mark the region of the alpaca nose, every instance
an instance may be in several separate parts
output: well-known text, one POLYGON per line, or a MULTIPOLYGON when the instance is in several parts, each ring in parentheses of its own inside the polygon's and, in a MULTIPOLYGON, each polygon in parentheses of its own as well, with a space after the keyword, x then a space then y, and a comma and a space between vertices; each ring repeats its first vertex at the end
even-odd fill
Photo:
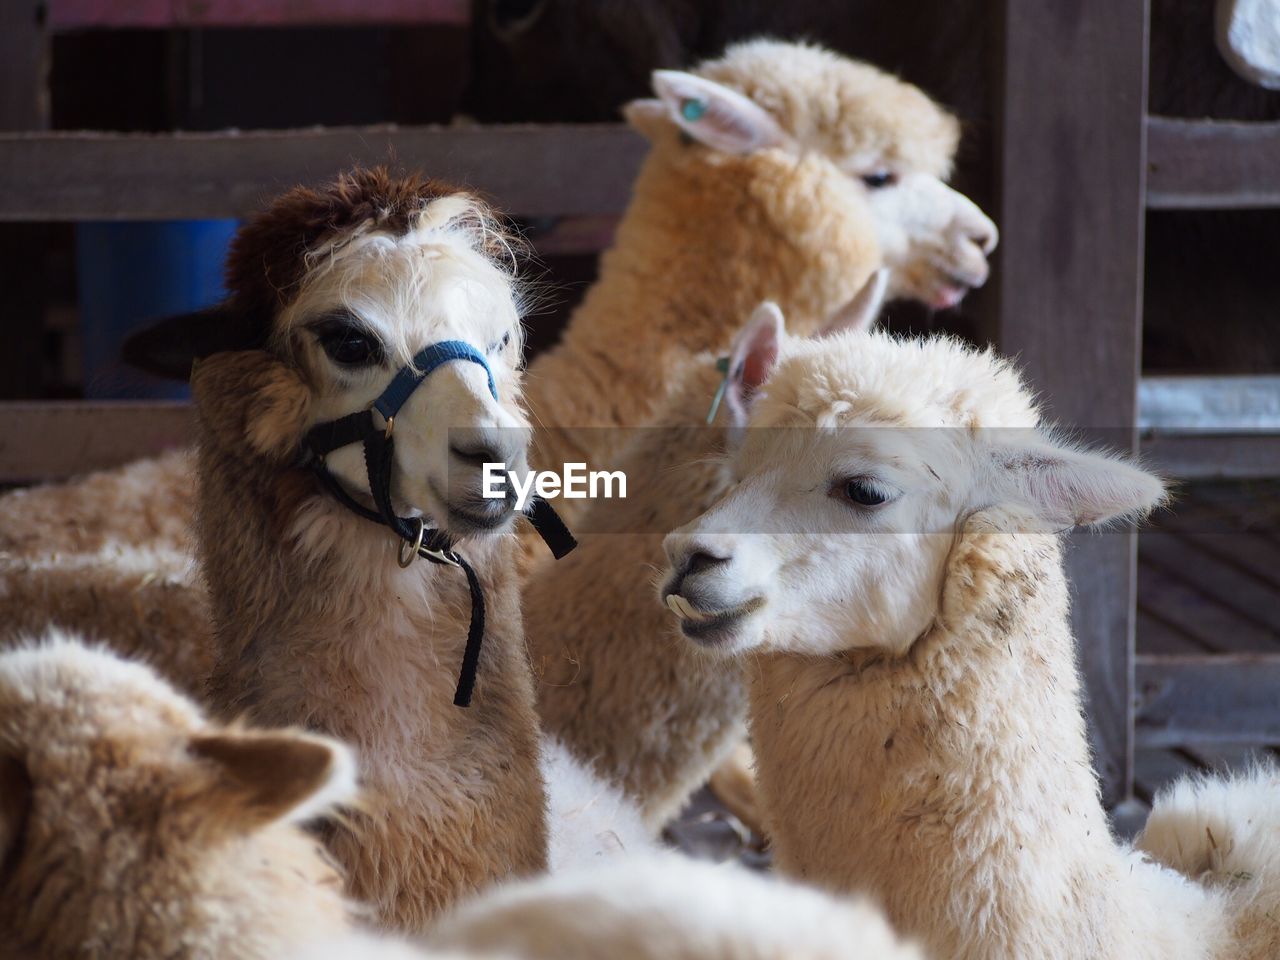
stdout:
POLYGON ((999 234, 995 224, 984 216, 979 220, 968 225, 966 232, 968 239, 981 250, 984 255, 990 255, 995 249, 998 244, 999 234))
POLYGON ((727 563, 729 558, 716 555, 700 550, 693 553, 686 558, 680 573, 681 579, 700 573, 708 569, 727 563))
POLYGON ((487 427, 468 429, 454 429, 449 431, 449 452, 452 458, 467 466, 480 470, 488 463, 502 464, 508 469, 517 468, 523 465, 526 446, 526 436, 524 431, 512 428, 487 427))

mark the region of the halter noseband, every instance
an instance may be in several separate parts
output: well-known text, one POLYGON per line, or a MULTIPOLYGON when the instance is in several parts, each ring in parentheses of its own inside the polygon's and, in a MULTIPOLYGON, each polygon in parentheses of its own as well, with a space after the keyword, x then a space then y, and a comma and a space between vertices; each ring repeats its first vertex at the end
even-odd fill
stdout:
MULTIPOLYGON (((475 571, 454 549, 448 533, 427 526, 421 517, 403 518, 394 513, 390 491, 394 454, 394 420, 400 409, 426 377, 446 362, 458 360, 479 364, 486 372, 492 397, 499 399, 492 372, 483 354, 465 341, 451 340, 428 345, 400 370, 369 408, 314 426, 303 439, 304 465, 311 469, 327 492, 346 508, 368 520, 389 527, 401 540, 399 561, 405 568, 419 555, 436 564, 456 566, 465 573, 471 597, 471 619, 454 704, 465 707, 470 703, 485 625, 485 607, 482 589, 475 571), (327 468, 324 458, 334 450, 358 442, 363 444, 369 487, 376 509, 369 509, 353 497, 327 468), (382 417, 382 427, 375 422, 374 411, 382 417)), ((547 501, 535 497, 525 515, 558 560, 577 545, 572 535, 547 501)))

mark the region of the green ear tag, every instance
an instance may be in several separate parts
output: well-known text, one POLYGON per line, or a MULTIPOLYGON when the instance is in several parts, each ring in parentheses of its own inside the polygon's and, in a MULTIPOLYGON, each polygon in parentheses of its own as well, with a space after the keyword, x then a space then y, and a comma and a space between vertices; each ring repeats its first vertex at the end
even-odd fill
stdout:
POLYGON ((722 373, 723 377, 714 396, 706 421, 707 425, 712 425, 716 417, 720 405, 726 392, 730 380, 729 357, 722 357, 717 359, 715 366, 716 370, 722 373))
POLYGON ((705 101, 695 98, 690 98, 681 101, 681 115, 686 121, 695 122, 702 118, 708 109, 705 101))

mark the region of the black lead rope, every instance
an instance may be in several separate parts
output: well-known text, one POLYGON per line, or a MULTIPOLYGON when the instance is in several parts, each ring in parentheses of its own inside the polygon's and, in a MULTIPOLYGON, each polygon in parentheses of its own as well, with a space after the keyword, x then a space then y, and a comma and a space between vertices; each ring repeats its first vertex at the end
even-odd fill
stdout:
MULTIPOLYGON (((303 440, 303 465, 310 469, 327 492, 348 509, 367 520, 389 527, 402 540, 398 562, 406 568, 417 555, 435 564, 459 567, 466 577, 471 599, 471 618, 453 704, 466 708, 471 702, 485 629, 485 606, 482 586, 473 567, 452 548, 452 541, 445 532, 427 527, 421 518, 402 518, 395 513, 389 494, 394 456, 393 421, 401 406, 428 375, 441 364, 455 359, 479 363, 487 372, 491 394, 497 399, 495 383, 484 355, 463 341, 445 341, 428 346, 415 357, 413 363, 399 371, 371 408, 313 427, 303 440), (377 510, 372 510, 357 501, 327 469, 324 458, 334 450, 357 442, 362 443, 370 490, 377 510), (383 416, 385 427, 377 427, 373 415, 375 409, 383 416)), ((525 515, 558 560, 568 554, 577 544, 570 531, 547 501, 536 497, 525 515)))

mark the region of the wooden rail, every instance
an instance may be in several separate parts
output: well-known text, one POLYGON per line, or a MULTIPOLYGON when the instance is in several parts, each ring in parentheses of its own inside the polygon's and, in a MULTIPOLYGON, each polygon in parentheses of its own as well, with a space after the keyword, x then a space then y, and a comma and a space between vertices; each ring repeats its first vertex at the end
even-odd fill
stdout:
POLYGON ((168 29, 176 28, 359 25, 437 25, 464 26, 470 23, 470 0, 290 0, 286 3, 257 0, 51 0, 49 17, 50 26, 54 31, 91 30, 133 28, 168 29))
POLYGON ((61 479, 94 470, 112 467, 189 442, 193 436, 192 410, 189 404, 165 401, 79 402, 0 402, 0 483, 8 484, 61 479))
POLYGON ((1165 656, 1138 655, 1135 662, 1135 737, 1139 746, 1160 747, 1191 743, 1225 742, 1245 744, 1272 744, 1280 742, 1280 710, 1276 710, 1280 689, 1280 655, 1256 654, 1165 656))
POLYGON ((1147 120, 1147 206, 1156 209, 1224 209, 1280 206, 1280 123, 1246 123, 1242 122, 1185 120, 1150 116, 1147 120))
POLYGON ((52 133, 0 135, 0 221, 68 221, 98 219, 171 219, 243 216, 259 208, 270 197, 293 184, 322 181, 355 164, 394 163, 485 192, 510 213, 531 216, 613 215, 624 208, 644 152, 644 140, 622 124, 416 127, 379 126, 276 131, 160 134, 52 133))

